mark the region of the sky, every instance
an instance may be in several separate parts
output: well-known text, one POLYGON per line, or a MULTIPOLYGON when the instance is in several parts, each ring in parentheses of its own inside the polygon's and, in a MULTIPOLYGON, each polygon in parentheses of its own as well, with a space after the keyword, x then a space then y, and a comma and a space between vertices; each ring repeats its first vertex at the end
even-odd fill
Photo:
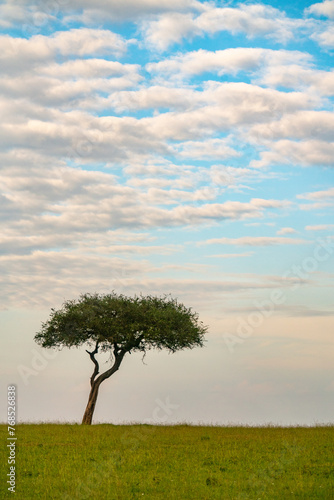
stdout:
POLYGON ((170 294, 195 310, 208 329, 205 347, 172 354, 150 351, 143 361, 140 354, 127 355, 118 373, 102 385, 94 417, 96 422, 149 422, 153 423, 314 425, 333 421, 334 374, 333 369, 334 183, 334 124, 333 99, 334 1, 273 1, 121 0, 56 0, 47 3, 22 0, 0 0, 0 68, 1 284, 1 377, 4 382, 0 408, 3 422, 6 418, 6 385, 17 384, 19 421, 80 421, 87 401, 92 364, 84 349, 51 352, 37 346, 32 338, 53 309, 83 293, 170 294))

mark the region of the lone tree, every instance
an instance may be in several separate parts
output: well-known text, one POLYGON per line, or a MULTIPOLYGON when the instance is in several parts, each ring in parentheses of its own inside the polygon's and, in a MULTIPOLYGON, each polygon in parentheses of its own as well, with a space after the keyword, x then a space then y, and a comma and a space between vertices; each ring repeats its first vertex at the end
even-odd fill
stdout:
POLYGON ((42 324, 42 328, 35 336, 35 341, 44 348, 78 347, 84 344, 92 350, 85 350, 94 364, 94 370, 90 380, 91 388, 87 405, 81 424, 91 424, 100 385, 118 370, 126 353, 140 351, 145 354, 147 350, 154 348, 159 349, 166 349, 171 352, 203 345, 205 333, 207 329, 199 320, 197 314, 169 296, 159 297, 150 296, 128 297, 114 293, 105 295, 95 294, 83 294, 77 301, 73 300, 65 301, 60 310, 51 309, 49 320, 42 324), (111 366, 101 374, 96 356, 100 352, 111 352, 111 366))

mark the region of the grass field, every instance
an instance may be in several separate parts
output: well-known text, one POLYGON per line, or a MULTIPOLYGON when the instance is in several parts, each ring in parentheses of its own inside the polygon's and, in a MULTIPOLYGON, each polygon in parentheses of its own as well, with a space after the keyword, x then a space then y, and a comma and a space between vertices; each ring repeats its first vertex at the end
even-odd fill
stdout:
POLYGON ((16 449, 16 495, 7 491, 6 475, 9 471, 7 443, 7 426, 0 425, 3 448, 3 458, 1 462, 1 485, 0 498, 31 499, 60 499, 64 500, 87 499, 111 500, 150 499, 182 500, 229 499, 334 499, 334 426, 323 426, 307 428, 253 427, 200 427, 192 426, 110 425, 104 424, 89 426, 54 424, 21 424, 16 427, 17 444, 16 449))

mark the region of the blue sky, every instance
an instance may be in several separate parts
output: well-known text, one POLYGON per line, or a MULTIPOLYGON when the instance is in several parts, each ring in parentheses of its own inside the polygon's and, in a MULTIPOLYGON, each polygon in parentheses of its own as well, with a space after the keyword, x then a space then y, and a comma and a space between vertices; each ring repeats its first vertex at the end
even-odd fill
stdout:
POLYGON ((0 263, 3 330, 3 374, 9 384, 16 382, 21 392, 21 420, 80 420, 87 395, 87 382, 91 367, 83 351, 60 352, 54 359, 39 358, 44 352, 33 343, 33 336, 52 308, 85 292, 137 294, 171 294, 198 311, 209 328, 207 348, 171 356, 150 352, 145 367, 137 357, 129 357, 115 379, 107 382, 95 414, 99 421, 144 421, 151 418, 157 402, 168 398, 179 406, 165 421, 308 424, 333 418, 329 402, 334 390, 333 359, 333 267, 334 249, 333 188, 334 2, 220 2, 136 0, 112 1, 56 0, 50 8, 23 0, 0 2, 0 103, 2 120, 0 137, 2 222, 0 263))

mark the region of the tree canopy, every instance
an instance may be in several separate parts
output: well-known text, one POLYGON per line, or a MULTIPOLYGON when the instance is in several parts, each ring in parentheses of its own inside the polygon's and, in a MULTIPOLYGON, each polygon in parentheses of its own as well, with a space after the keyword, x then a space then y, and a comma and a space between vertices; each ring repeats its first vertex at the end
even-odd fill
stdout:
POLYGON ((127 351, 143 351, 153 348, 161 349, 165 348, 172 352, 185 348, 202 347, 205 333, 207 329, 198 319, 198 314, 169 296, 160 297, 150 296, 129 297, 112 293, 107 295, 93 294, 85 294, 80 296, 79 300, 67 300, 59 310, 52 309, 50 317, 47 322, 43 323, 40 331, 36 334, 35 339, 38 344, 45 348, 60 347, 78 347, 84 344, 92 345, 98 343, 101 351, 107 351, 116 346, 127 351))
POLYGON ((44 348, 79 347, 83 345, 94 347, 92 351, 86 350, 94 364, 94 371, 91 377, 91 391, 85 414, 82 423, 91 423, 100 384, 118 370, 121 363, 126 353, 136 351, 145 352, 150 349, 166 349, 171 352, 187 348, 200 347, 204 346, 204 338, 207 328, 199 319, 198 314, 175 299, 169 296, 158 297, 152 296, 142 296, 128 297, 114 292, 106 295, 96 294, 82 294, 78 300, 66 300, 60 310, 52 309, 49 319, 43 323, 41 329, 35 336, 35 341, 44 348), (99 374, 99 364, 96 358, 97 353, 109 351, 113 354, 113 365, 103 373, 99 374))

